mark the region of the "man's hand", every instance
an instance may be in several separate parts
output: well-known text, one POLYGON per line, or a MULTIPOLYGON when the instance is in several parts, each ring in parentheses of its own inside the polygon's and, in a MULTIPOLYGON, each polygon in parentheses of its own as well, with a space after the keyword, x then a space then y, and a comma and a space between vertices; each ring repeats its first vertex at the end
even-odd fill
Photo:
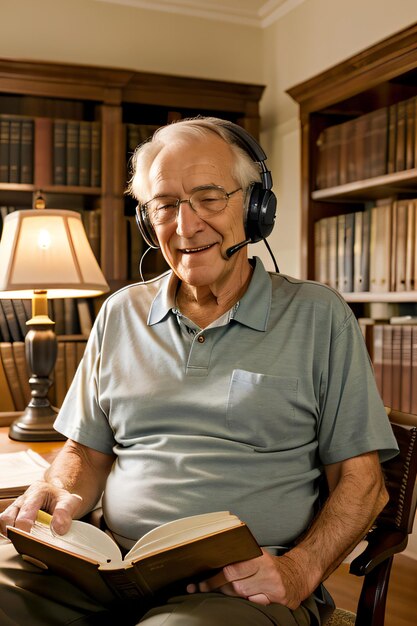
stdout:
POLYGON ((273 603, 279 603, 293 610, 297 608, 303 599, 309 595, 310 590, 306 589, 307 583, 298 566, 289 553, 280 557, 272 556, 263 549, 263 556, 224 567, 222 571, 210 578, 196 585, 191 584, 186 588, 189 593, 197 592, 220 591, 226 595, 242 597, 259 604, 266 605, 273 603))
POLYGON ((52 515, 52 528, 59 534, 63 534, 68 531, 72 520, 76 515, 82 504, 82 498, 76 494, 72 494, 62 488, 45 481, 37 481, 31 485, 25 493, 16 499, 14 503, 7 508, 0 516, 0 532, 6 535, 6 526, 13 526, 29 532, 32 527, 38 513, 40 509, 44 510, 52 515))

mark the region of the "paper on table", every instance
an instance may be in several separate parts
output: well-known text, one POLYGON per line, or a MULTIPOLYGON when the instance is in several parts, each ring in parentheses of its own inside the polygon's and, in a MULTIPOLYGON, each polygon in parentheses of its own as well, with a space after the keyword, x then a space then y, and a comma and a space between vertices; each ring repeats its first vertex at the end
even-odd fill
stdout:
POLYGON ((20 494, 33 482, 42 478, 46 468, 49 468, 49 463, 37 453, 29 449, 21 451, 0 454, 0 496, 4 498, 16 496, 20 494))

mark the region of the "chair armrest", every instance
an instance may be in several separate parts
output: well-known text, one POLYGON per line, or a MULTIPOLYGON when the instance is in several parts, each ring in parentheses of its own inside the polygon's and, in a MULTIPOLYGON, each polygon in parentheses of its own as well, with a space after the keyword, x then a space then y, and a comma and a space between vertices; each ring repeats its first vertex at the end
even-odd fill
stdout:
POLYGON ((383 561, 404 550, 408 542, 408 534, 403 531, 392 531, 381 528, 377 528, 369 532, 366 538, 368 544, 364 551, 353 560, 349 569, 350 573, 359 576, 363 576, 367 574, 383 561))

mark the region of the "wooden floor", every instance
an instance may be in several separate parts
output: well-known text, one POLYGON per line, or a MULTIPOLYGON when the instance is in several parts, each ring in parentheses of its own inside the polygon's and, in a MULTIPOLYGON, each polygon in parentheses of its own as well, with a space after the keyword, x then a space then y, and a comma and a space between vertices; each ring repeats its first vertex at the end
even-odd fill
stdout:
MULTIPOLYGON (((417 560, 398 554, 394 559, 390 580, 387 603, 385 626, 417 626, 417 560)), ((326 585, 335 600, 337 606, 354 612, 360 591, 361 579, 348 573, 347 566, 342 565, 327 581, 326 585)))

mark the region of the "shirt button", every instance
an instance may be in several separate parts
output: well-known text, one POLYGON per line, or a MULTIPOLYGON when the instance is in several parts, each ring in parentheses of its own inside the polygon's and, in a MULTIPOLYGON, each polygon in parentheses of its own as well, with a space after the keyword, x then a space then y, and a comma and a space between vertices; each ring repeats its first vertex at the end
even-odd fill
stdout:
POLYGON ((201 343, 201 344, 205 342, 205 336, 203 335, 199 335, 198 338, 198 342, 201 343))

